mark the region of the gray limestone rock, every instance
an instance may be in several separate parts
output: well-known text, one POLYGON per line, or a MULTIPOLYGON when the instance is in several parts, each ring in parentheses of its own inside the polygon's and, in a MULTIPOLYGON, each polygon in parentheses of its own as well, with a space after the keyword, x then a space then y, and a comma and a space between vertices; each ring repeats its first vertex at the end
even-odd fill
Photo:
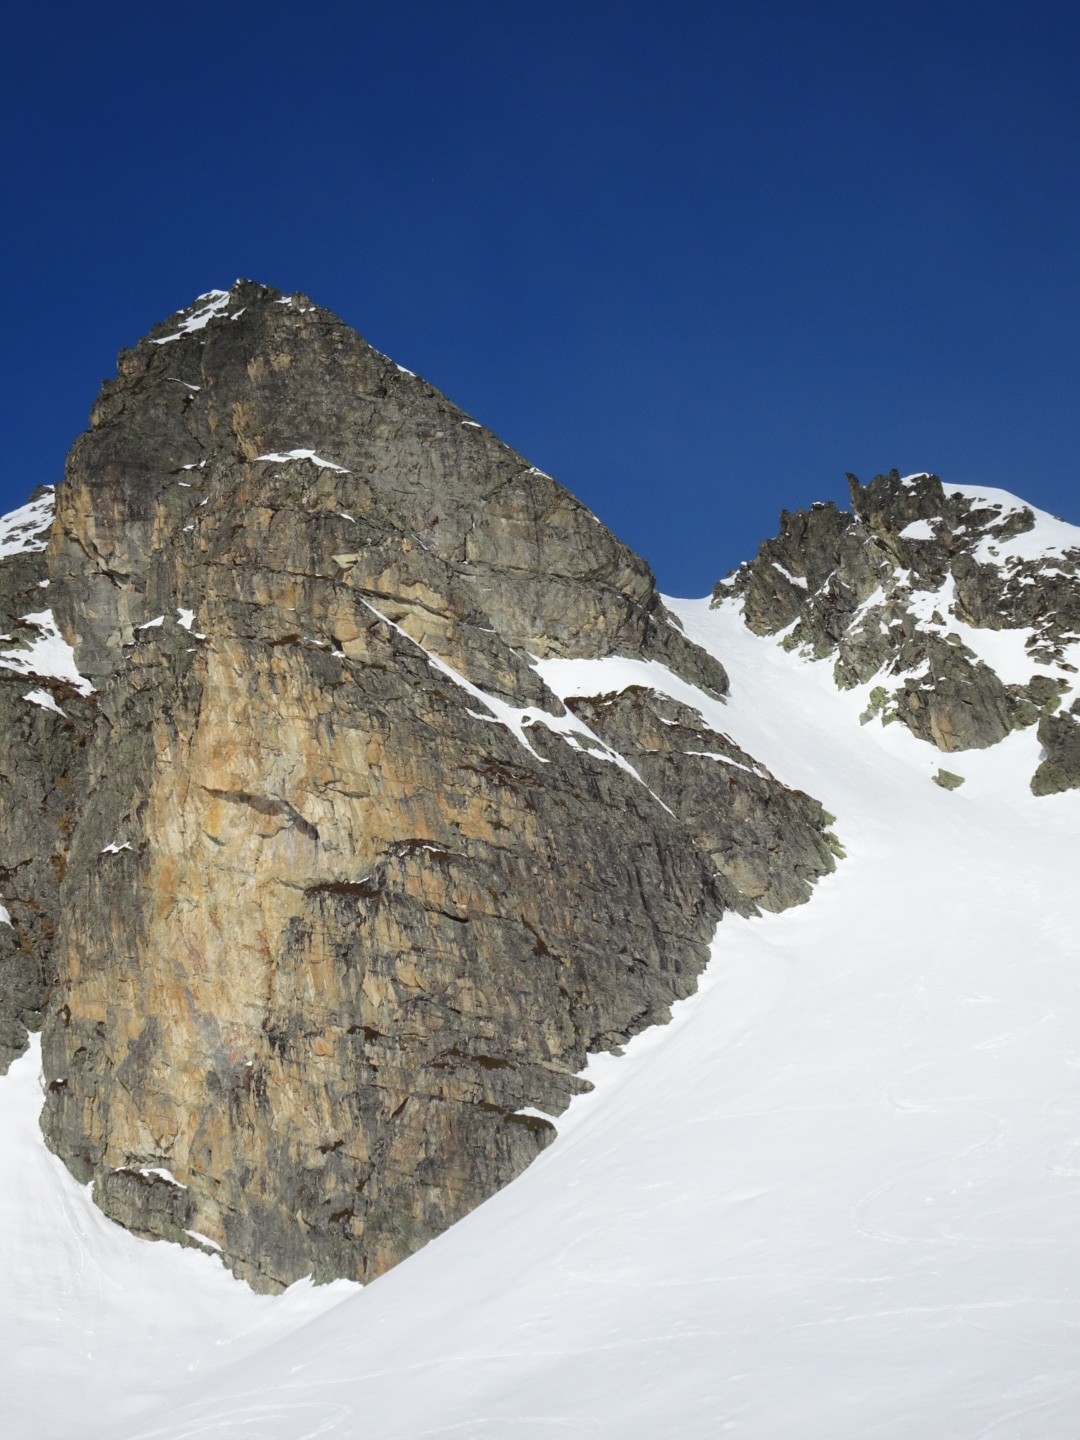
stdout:
POLYGON ((840 842, 827 830, 831 820, 814 798, 780 784, 767 770, 727 738, 706 728, 699 713, 655 692, 636 687, 588 700, 570 700, 570 707, 591 729, 631 762, 655 794, 686 824, 725 882, 725 901, 743 914, 781 910, 809 899, 813 881, 834 870, 840 842))
MULTIPOLYGON (((65 716, 10 700, 7 859, 17 959, 0 971, 10 1053, 45 1005, 46 1139, 110 1215, 141 1234, 221 1249, 225 1262, 259 1289, 274 1290, 300 1276, 372 1278, 445 1228, 521 1170, 549 1142, 590 1050, 617 1047, 693 991, 716 923, 726 909, 774 908, 804 900, 839 848, 819 805, 784 786, 691 711, 646 691, 565 706, 540 677, 535 658, 626 656, 658 662, 714 700, 728 689, 724 669, 669 622, 647 566, 552 479, 307 298, 240 281, 230 292, 210 292, 122 355, 69 459, 44 562, 52 614, 93 694, 49 685, 65 716)), ((28 612, 13 568, 11 624, 28 612)))
MULTIPOLYGON (((1080 548, 1066 543, 1028 549, 1009 543, 1032 532, 1037 520, 1030 506, 948 490, 931 474, 902 477, 894 470, 865 486, 849 475, 852 512, 818 504, 807 511, 781 514, 779 536, 762 544, 756 558, 715 589, 715 604, 734 597, 749 628, 760 634, 783 634, 783 645, 818 659, 833 659, 835 682, 842 688, 869 687, 862 721, 902 722, 917 737, 947 752, 995 745, 1014 730, 1039 723, 1053 738, 1052 754, 1064 747, 1068 727, 1045 724, 1073 687, 1076 670, 1067 653, 1080 634, 1080 548), (1004 678, 972 649, 978 630, 1021 632, 1030 667, 1026 681, 1004 678)), ((1037 787, 1069 783, 1070 766, 1052 759, 1041 765, 1037 787)))
POLYGON ((48 586, 44 548, 53 508, 52 488, 36 491, 28 505, 0 522, 0 877, 0 900, 5 918, 0 923, 0 1075, 26 1047, 28 1032, 40 1029, 55 975, 53 943, 58 916, 59 891, 76 804, 78 755, 93 718, 94 705, 71 684, 51 673, 41 675, 36 650, 51 629, 47 622, 48 586))
POLYGON ((966 782, 964 777, 940 767, 932 778, 935 784, 949 791, 956 790, 966 782))
POLYGON ((1080 723, 1073 712, 1055 715, 1046 715, 1038 722, 1038 738, 1044 749, 1044 755, 1031 781, 1032 791, 1037 795, 1045 795, 1080 787, 1080 723))

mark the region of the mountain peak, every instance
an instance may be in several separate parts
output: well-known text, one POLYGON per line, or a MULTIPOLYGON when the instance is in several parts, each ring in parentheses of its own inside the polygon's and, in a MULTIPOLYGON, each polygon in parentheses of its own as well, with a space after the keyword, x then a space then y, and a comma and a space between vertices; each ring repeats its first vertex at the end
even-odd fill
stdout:
MULTIPOLYGON (((48 738, 56 822, 33 841, 63 879, 46 898, 55 937, 34 977, 48 1087, 43 1126, 51 1144, 109 1215, 142 1234, 213 1247, 256 1288, 274 1290, 304 1275, 369 1279, 409 1254, 521 1171, 548 1142, 589 1052, 619 1045, 693 990, 717 918, 803 903, 841 851, 820 803, 786 786, 722 733, 726 672, 663 605, 649 568, 553 479, 306 298, 245 282, 202 295, 121 356, 69 458, 42 567, 54 629, 78 674, 77 706, 57 689, 48 738)), ((26 900, 8 899, 16 938, 26 923, 26 900)))
POLYGON ((836 684, 864 695, 866 721, 901 722, 916 735, 948 753, 997 744, 1014 731, 1035 726, 1043 749, 1030 781, 1037 794, 1080 786, 1080 690, 1080 529, 1033 508, 1009 492, 974 486, 945 487, 933 473, 902 477, 895 470, 864 485, 851 475, 852 513, 826 506, 782 516, 780 535, 762 545, 756 558, 716 591, 716 602, 739 603, 748 626, 760 634, 783 634, 785 644, 817 659, 833 658, 836 684))

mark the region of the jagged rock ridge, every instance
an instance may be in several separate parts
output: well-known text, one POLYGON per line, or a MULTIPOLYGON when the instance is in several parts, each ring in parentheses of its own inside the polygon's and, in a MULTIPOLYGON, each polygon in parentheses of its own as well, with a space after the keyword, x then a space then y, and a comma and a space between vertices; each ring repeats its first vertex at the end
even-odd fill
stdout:
MULTIPOLYGON (((425 1242, 522 1169, 549 1140, 589 1050, 618 1045, 692 990, 718 917, 802 901, 838 849, 818 802, 785 787, 684 705, 644 687, 605 686, 565 707, 541 674, 545 660, 633 656, 715 698, 727 676, 666 614, 648 569, 568 493, 435 391, 307 299, 241 282, 203 297, 122 355, 69 459, 46 552, 27 549, 11 587, 13 625, 56 625, 74 680, 43 667, 44 710, 8 681, 0 695, 16 719, 0 817, 8 825, 28 784, 52 805, 9 866, 51 864, 56 883, 39 891, 40 925, 12 898, 13 975, 32 978, 3 992, 8 1055, 45 1004, 46 1138, 109 1214, 141 1233, 217 1248, 237 1273, 268 1290, 308 1273, 370 1278, 425 1242), (26 586, 48 581, 49 619, 24 609, 26 586)), ((27 668, 17 632, 7 668, 27 668)))
POLYGON ((1080 656, 1080 530, 1029 506, 1006 492, 959 486, 947 492, 934 474, 901 477, 895 470, 865 486, 849 476, 853 510, 847 513, 828 503, 781 517, 780 534, 762 545, 756 558, 716 586, 715 603, 735 599, 748 626, 758 634, 783 634, 783 644, 819 659, 834 658, 834 678, 842 688, 869 687, 866 720, 898 721, 945 753, 993 745, 1017 729, 1037 724, 1043 754, 1031 782, 1037 795, 1080 786, 1080 694, 1076 681, 1080 656))

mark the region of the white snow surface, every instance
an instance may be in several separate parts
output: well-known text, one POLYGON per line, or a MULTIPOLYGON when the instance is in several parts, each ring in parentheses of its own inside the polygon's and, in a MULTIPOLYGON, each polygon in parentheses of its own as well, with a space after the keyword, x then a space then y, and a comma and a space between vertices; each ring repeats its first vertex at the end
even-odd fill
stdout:
POLYGON ((287 452, 275 452, 257 456, 256 460, 283 463, 298 459, 307 459, 317 467, 331 470, 346 474, 350 473, 346 468, 317 456, 314 450, 307 448, 297 448, 287 452))
POLYGON ((778 562, 772 561, 772 567, 788 581, 804 590, 808 590, 808 582, 805 578, 794 575, 778 562))
POLYGON ((26 693, 23 698, 29 702, 41 708, 49 710, 61 715, 65 715, 63 709, 59 706, 50 692, 39 688, 35 688, 26 693))
POLYGON ((0 517, 0 558, 19 553, 43 551, 47 546, 48 532, 55 511, 55 497, 53 488, 49 487, 45 494, 0 517))
POLYGON ((185 335, 203 329, 214 319, 224 314, 228 309, 231 296, 230 291, 212 290, 198 297, 189 313, 179 312, 185 315, 175 332, 155 340, 151 343, 162 345, 179 340, 185 335))
POLYGON ((145 1166, 138 1169, 138 1173, 145 1177, 156 1177, 161 1178, 180 1189, 187 1189, 188 1187, 177 1180, 174 1174, 166 1167, 156 1166, 158 1167, 145 1166))
POLYGON ((190 1377, 202 1380, 334 1306, 359 1288, 341 1282, 320 1290, 303 1281, 278 1298, 259 1297, 233 1279, 214 1258, 192 1250, 136 1239, 107 1219, 44 1144, 36 1121, 42 1102, 40 1041, 34 1036, 30 1049, 0 1082, 0 1324, 4 1381, 0 1410, 0 1433, 12 1440, 62 1440, 78 1432, 121 1432, 140 1414, 179 1399, 190 1377))
POLYGON ((138 1240, 106 1222, 36 1136, 37 1058, 27 1056, 0 1085, 6 1381, 0 1392, 2 1434, 88 1440, 579 1440, 922 1440, 1075 1440, 1080 1353, 1080 955, 1074 886, 1080 849, 1080 794, 1034 798, 1027 787, 1039 746, 1030 730, 948 761, 968 782, 951 794, 930 782, 942 758, 899 726, 858 725, 859 694, 836 692, 829 663, 807 661, 745 631, 732 604, 669 601, 690 635, 720 656, 733 680, 727 704, 699 695, 660 667, 631 661, 539 662, 559 693, 607 691, 644 680, 690 702, 781 779, 810 791, 833 813, 848 856, 805 905, 778 916, 722 920, 699 994, 616 1056, 594 1057, 588 1072, 598 1085, 557 1121, 559 1138, 519 1179, 409 1261, 314 1319, 294 1299, 256 1300, 209 1258, 138 1240))
POLYGON ((932 540, 934 536, 934 531, 929 521, 925 519, 918 519, 911 522, 900 531, 900 538, 905 539, 932 540))
POLYGON ((21 619, 39 632, 29 644, 0 650, 0 668, 28 677, 64 680, 85 696, 94 690, 92 683, 77 671, 73 648, 64 640, 55 623, 51 609, 25 614, 21 619))
POLYGON ((1000 564, 1010 559, 1018 561, 1037 560, 1059 556, 1063 551, 1080 549, 1080 528, 1031 505, 1010 492, 992 487, 949 485, 949 493, 959 493, 969 500, 988 507, 1000 507, 1002 519, 1023 508, 1033 511, 1035 523, 1031 530, 1004 540, 985 537, 974 550, 974 558, 981 562, 994 562, 1000 564))
MULTIPOLYGON (((1025 645, 1036 634, 1030 626, 998 630, 972 626, 956 615, 956 587, 951 575, 937 591, 914 590, 904 601, 906 608, 922 627, 944 636, 956 634, 973 654, 987 664, 1005 684, 1027 684, 1036 674, 1050 674, 1068 681, 1073 674, 1056 662, 1035 660, 1025 645), (935 613, 943 618, 940 624, 931 618, 935 613)), ((1063 656, 1067 663, 1076 664, 1075 643, 1063 647, 1063 656)), ((873 677, 866 688, 872 688, 879 677, 873 677)))

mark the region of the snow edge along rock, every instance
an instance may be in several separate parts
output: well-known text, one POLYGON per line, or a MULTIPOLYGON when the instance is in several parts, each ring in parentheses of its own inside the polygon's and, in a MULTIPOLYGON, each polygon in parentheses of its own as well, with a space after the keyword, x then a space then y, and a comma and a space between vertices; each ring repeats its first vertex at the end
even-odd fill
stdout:
MULTIPOLYGON (((648 568, 557 483, 306 298, 244 282, 201 299, 121 356, 69 458, 46 553, 32 556, 84 684, 76 720, 9 695, 19 770, 37 773, 24 710, 43 731, 57 805, 50 863, 59 880, 49 937, 33 951, 47 998, 45 1137, 108 1214, 141 1235, 212 1246, 254 1288, 276 1291, 301 1275, 368 1280, 422 1245, 515 1175, 548 1143, 589 1053, 619 1045, 693 990, 719 916, 798 903, 834 864, 837 843, 819 803, 787 787, 700 716, 728 687, 721 664, 687 639, 664 608, 648 568), (545 667, 577 662, 644 664, 647 682, 560 697, 545 667)), ((29 946, 14 904, 10 965, 26 969, 29 946)), ((12 1015, 9 1054, 41 1010, 12 1015)))

